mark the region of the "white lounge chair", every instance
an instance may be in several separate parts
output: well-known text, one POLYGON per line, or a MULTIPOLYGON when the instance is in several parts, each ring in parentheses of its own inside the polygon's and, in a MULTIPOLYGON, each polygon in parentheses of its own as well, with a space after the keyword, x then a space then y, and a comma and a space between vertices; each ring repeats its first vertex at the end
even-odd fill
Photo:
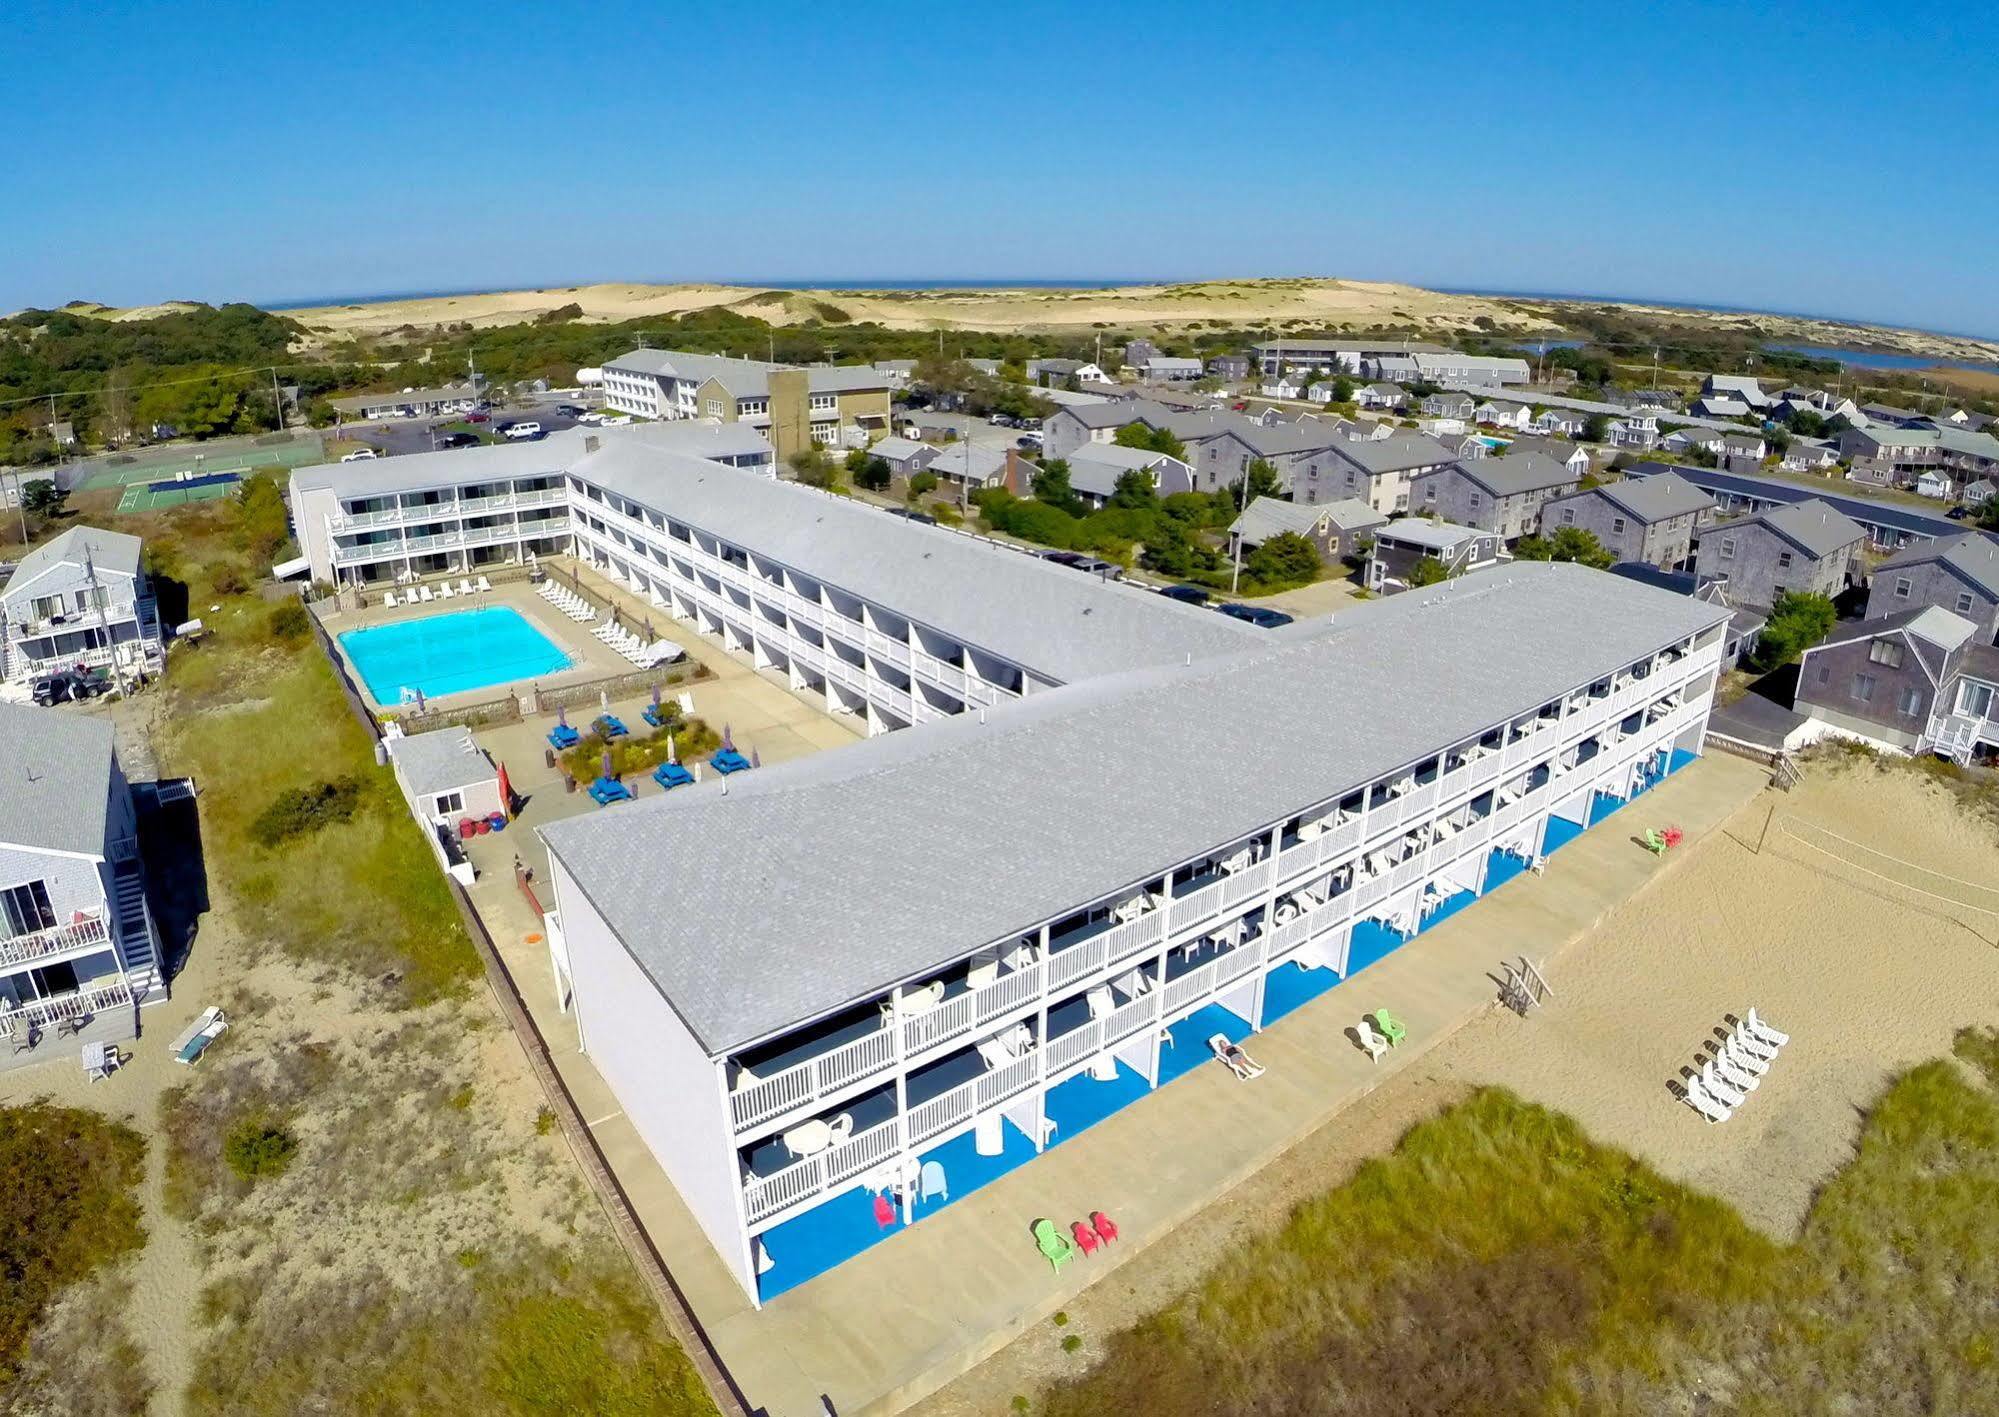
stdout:
POLYGON ((1756 1009, 1752 1005, 1747 1012, 1745 1026, 1749 1032, 1777 1047, 1781 1047, 1790 1041, 1790 1036, 1770 1026, 1758 1017, 1756 1009))
POLYGON ((438 596, 441 599, 448 599, 453 597, 454 592, 450 583, 446 581, 439 587, 438 596))
POLYGON ((424 585, 418 587, 417 593, 420 600, 426 603, 432 602, 436 597, 429 586, 424 585))
POLYGON ((1732 1034, 1722 1046, 1722 1056, 1739 1069, 1759 1077, 1767 1074, 1770 1064, 1768 1059, 1759 1057, 1742 1046, 1732 1034))
POLYGON ((189 1065, 196 1063, 211 1043, 224 1032, 228 1025, 223 1011, 218 1007, 211 1006, 203 1011, 191 1025, 173 1040, 171 1048, 177 1061, 189 1065))
POLYGON ((1222 1061, 1239 1080, 1251 1080, 1262 1075, 1265 1069, 1254 1061, 1242 1048, 1229 1042, 1225 1035, 1218 1033, 1209 1037, 1208 1044, 1217 1060, 1222 1061))
POLYGON ((1738 1025, 1729 1037, 1741 1049, 1765 1061, 1774 1060, 1778 1052, 1778 1046, 1749 1031, 1746 1026, 1738 1025))
POLYGON ((989 1070, 998 1070, 1015 1060, 1005 1041, 997 1037, 979 1041, 976 1045, 976 1051, 989 1070))
POLYGON ((472 584, 469 578, 462 577, 458 583, 458 594, 462 596, 471 596, 474 592, 472 584))
POLYGON ((1731 1115, 1730 1109, 1708 1094, 1699 1079, 1695 1077, 1687 1080, 1681 1099, 1699 1113, 1711 1124, 1728 1120, 1731 1115))
POLYGON ((1390 1046, 1387 1039, 1377 1032, 1371 1021, 1363 1017, 1356 1029, 1357 1036, 1373 1062, 1378 1063, 1390 1046))
POLYGON ((384 594, 383 599, 383 604, 384 608, 395 608, 399 605, 395 595, 392 591, 384 594))
POLYGON ((1731 1108, 1741 1105, 1747 1095, 1722 1079, 1714 1063, 1712 1059, 1703 1065, 1699 1077, 1709 1094, 1731 1108))
POLYGON ((493 588, 487 576, 482 574, 477 578, 476 585, 476 590, 481 593, 490 593, 493 588))
POLYGON ((1731 1087, 1744 1094, 1755 1091, 1760 1084, 1759 1075, 1735 1063, 1724 1053, 1712 1060, 1712 1066, 1716 1074, 1731 1087))

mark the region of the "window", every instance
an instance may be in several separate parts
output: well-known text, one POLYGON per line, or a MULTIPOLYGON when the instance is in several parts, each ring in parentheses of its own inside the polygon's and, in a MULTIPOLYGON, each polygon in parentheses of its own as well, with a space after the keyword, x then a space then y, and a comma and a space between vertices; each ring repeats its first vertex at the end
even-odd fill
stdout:
POLYGON ((1425 483, 1424 501, 1433 503, 1437 500, 1438 490, 1435 481, 1430 481, 1425 483))
POLYGON ((1565 526, 1576 526, 1576 514, 1573 508, 1566 507, 1561 510, 1560 519, 1561 524, 1565 526))
POLYGON ((463 811, 463 801, 462 792, 453 792, 437 794, 435 798, 435 814, 446 815, 463 811))
POLYGON ((1906 686, 1899 691, 1897 704, 1900 714, 1910 717, 1919 716, 1922 711, 1921 693, 1915 686, 1906 686))
POLYGON ((1912 580, 1907 577, 1897 577, 1894 584, 1893 593, 1895 598, 1906 599, 1912 595, 1912 580))
POLYGON ((1852 690, 1852 697, 1862 703, 1872 702, 1878 682, 1874 676, 1866 674, 1856 674, 1853 679, 1852 690))
POLYGON ((1992 716, 1994 691, 1991 685, 1966 680, 1961 686, 1958 699, 1958 712, 1975 717, 1984 718, 1992 716))
POLYGON ((1481 498, 1479 493, 1471 493, 1469 499, 1469 508, 1474 511, 1478 510, 1481 506, 1481 498))
POLYGON ((1620 536, 1624 534, 1626 530, 1626 519, 1622 517, 1613 518, 1611 526, 1612 534, 1620 536))
POLYGON ((1955 611, 1961 615, 1968 615, 1972 613, 1974 600, 1972 594, 1968 592, 1961 592, 1956 599, 1955 611))
POLYGON ((1829 684, 1830 676, 1830 665, 1821 662, 1817 669, 1815 679, 1816 684, 1822 687, 1829 684))
POLYGON ((1898 668, 1903 664, 1904 648, 1900 643, 1884 639, 1875 641, 1869 648, 1869 662, 1891 668, 1898 668))
POLYGON ((1736 553, 1736 540, 1733 536, 1721 538, 1719 544, 1719 559, 1733 559, 1736 553))
POLYGON ((20 936, 53 927, 56 922, 45 882, 38 880, 0 890, 0 928, 4 928, 8 937, 20 936))

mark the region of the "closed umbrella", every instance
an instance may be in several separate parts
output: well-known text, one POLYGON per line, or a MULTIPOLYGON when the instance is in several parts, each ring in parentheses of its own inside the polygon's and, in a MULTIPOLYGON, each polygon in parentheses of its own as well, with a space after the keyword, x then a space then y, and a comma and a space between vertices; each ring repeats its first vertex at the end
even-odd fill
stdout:
POLYGON ((734 753, 731 731, 729 725, 725 723, 721 744, 722 751, 734 753))
POLYGON ((674 737, 670 732, 667 736, 667 762, 677 765, 678 761, 674 737))
POLYGON ((426 704, 424 694, 420 687, 414 689, 416 713, 420 715, 426 711, 426 704))
POLYGON ((600 689, 600 710, 607 714, 610 710, 610 701, 607 689, 600 689))
POLYGON ((651 704, 657 717, 661 707, 661 693, 659 685, 654 684, 651 691, 651 704))
POLYGON ((760 768, 760 757, 756 749, 753 744, 751 756, 751 764, 753 768, 760 768))
POLYGON ((558 726, 564 728, 569 728, 566 719, 566 710, 563 706, 558 706, 558 712, 557 716, 558 726))
POLYGON ((605 780, 610 780, 612 776, 612 756, 609 749, 605 748, 601 754, 600 779, 605 780))
POLYGON ((515 798, 505 766, 503 762, 498 765, 498 786, 504 809, 510 819, 513 815, 515 798))

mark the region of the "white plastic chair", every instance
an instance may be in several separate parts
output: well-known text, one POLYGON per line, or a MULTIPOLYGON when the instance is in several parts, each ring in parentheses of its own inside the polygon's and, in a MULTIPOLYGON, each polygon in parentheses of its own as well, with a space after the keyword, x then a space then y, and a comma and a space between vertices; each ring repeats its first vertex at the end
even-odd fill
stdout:
POLYGON ((1781 1047, 1790 1041, 1790 1035, 1775 1029, 1759 1018, 1756 1009, 1752 1006, 1747 1010, 1746 1027, 1749 1032, 1777 1047, 1781 1047))
POLYGON ((1364 1017, 1357 1026, 1356 1032, 1362 1047, 1369 1053, 1372 1062, 1378 1063, 1389 1047, 1388 1041, 1377 1032, 1370 1021, 1364 1017))
POLYGON ((1722 1056, 1739 1069, 1759 1077, 1767 1074, 1770 1064, 1768 1060, 1757 1056, 1743 1047, 1735 1036, 1731 1035, 1723 1045, 1722 1056))
POLYGON ((1724 1053, 1713 1060, 1712 1066, 1721 1079, 1741 1093, 1753 1092, 1760 1084, 1760 1077, 1755 1073, 1736 1064, 1724 1053))
POLYGON ((1730 1109, 1709 1095, 1698 1078, 1687 1079, 1682 1099, 1711 1124, 1728 1120, 1731 1114, 1730 1109))
POLYGON ((1710 1060, 1701 1068, 1700 1079, 1710 1095, 1731 1108, 1741 1105, 1745 1098, 1745 1094, 1731 1086, 1721 1078, 1715 1064, 1710 1060))

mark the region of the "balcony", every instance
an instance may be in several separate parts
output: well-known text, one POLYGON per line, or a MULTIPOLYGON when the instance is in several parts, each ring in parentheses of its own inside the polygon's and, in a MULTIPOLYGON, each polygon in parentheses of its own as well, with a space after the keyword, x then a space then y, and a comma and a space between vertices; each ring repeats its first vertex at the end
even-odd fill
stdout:
POLYGON ((14 1039, 20 1036, 21 1030, 45 1028, 64 1023, 83 1023, 102 1011, 133 1004, 133 996, 128 983, 120 980, 28 1003, 0 1014, 0 1038, 14 1039))
POLYGON ((0 967, 36 965, 62 956, 108 948, 111 938, 103 910, 79 914, 77 919, 41 930, 0 940, 0 967))
POLYGON ((62 614, 41 618, 26 618, 12 622, 12 637, 16 639, 56 634, 71 633, 142 619, 139 604, 134 601, 118 601, 101 607, 67 611, 62 614))
POLYGON ((1151 910, 1130 920, 1122 922, 1098 922, 1090 928, 1091 933, 1080 933, 1059 944, 1052 941, 1047 967, 1050 990, 1059 989, 1098 970, 1116 965, 1135 955, 1155 948, 1163 942, 1162 915, 1156 910, 1151 910))
POLYGON ((743 1085, 731 1094, 731 1112, 736 1129, 741 1131, 811 1104, 864 1077, 887 1069, 894 1057, 894 1033, 884 1027, 793 1067, 743 1085))
POLYGON ((896 1154, 900 1147, 899 1119, 890 1119, 823 1152, 810 1156, 765 1177, 749 1176, 744 1179, 746 1218, 753 1225, 870 1169, 896 1154))
POLYGON ((893 638, 874 629, 869 629, 865 632, 867 650, 897 667, 908 668, 911 662, 911 650, 907 643, 893 638))

